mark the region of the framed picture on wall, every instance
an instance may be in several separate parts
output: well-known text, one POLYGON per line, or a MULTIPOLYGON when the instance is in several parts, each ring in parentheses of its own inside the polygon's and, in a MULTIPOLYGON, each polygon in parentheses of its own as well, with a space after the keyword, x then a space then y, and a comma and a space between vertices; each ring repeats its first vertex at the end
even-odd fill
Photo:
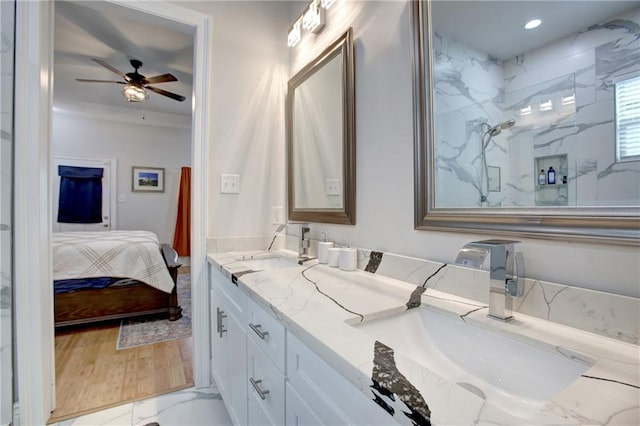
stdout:
POLYGON ((164 192, 164 177, 165 169, 163 168, 146 167, 138 166, 132 166, 132 192, 164 192))

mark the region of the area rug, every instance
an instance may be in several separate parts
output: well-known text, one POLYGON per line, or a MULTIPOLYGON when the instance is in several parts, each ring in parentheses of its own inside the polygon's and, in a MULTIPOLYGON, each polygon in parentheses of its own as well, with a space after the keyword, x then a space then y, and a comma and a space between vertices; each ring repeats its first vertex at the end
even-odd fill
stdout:
POLYGON ((121 321, 117 346, 117 350, 156 343, 164 341, 186 338, 191 336, 192 315, 191 306, 191 286, 189 273, 179 273, 177 281, 177 290, 179 303, 182 308, 182 318, 175 321, 170 321, 167 319, 133 319, 121 321))

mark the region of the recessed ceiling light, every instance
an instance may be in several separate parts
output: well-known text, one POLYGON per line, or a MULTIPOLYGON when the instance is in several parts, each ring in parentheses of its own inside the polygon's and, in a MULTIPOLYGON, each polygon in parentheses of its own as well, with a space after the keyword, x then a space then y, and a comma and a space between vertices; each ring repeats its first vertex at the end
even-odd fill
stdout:
POLYGON ((542 21, 539 19, 535 19, 528 21, 525 25, 525 29, 534 29, 541 25, 542 21))

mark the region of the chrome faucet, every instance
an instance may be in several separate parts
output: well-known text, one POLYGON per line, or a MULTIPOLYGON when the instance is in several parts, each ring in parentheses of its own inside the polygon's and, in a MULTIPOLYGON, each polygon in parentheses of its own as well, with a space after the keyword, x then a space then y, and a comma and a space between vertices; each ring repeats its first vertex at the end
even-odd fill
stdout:
POLYGON ((515 256, 514 245, 520 241, 491 239, 468 243, 458 253, 455 263, 464 266, 476 268, 481 268, 487 255, 490 255, 490 261, 489 316, 498 319, 505 321, 512 319, 512 303, 513 297, 521 297, 523 293, 523 285, 518 278, 515 269, 515 256))
POLYGON ((310 229, 308 224, 300 224, 299 247, 298 258, 300 265, 304 261, 309 259, 310 235, 310 229))

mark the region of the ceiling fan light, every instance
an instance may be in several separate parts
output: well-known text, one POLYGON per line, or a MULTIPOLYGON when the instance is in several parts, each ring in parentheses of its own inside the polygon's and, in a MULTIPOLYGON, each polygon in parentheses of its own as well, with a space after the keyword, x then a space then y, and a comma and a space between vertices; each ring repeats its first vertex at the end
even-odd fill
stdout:
POLYGON ((130 102, 139 102, 147 100, 149 97, 149 95, 145 88, 139 85, 133 84, 126 84, 123 88, 121 92, 126 99, 130 102))

